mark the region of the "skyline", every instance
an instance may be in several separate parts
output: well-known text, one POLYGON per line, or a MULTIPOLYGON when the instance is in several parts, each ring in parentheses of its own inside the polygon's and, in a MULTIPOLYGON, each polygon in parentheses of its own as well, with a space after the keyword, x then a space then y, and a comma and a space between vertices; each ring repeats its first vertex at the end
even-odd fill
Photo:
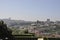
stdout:
POLYGON ((1 19, 6 18, 7 18, 11 17, 12 19, 25 20, 32 21, 39 20, 43 20, 50 19, 54 21, 59 20, 60 20, 60 0, 0 0, 0 18, 3 18, 1 19))
POLYGON ((8 18, 0 18, 0 20, 16 20, 27 21, 47 21, 47 20, 55 22, 58 21, 60 21, 60 20, 52 20, 48 18, 49 19, 39 20, 27 20, 17 19, 13 19, 10 17, 8 18))

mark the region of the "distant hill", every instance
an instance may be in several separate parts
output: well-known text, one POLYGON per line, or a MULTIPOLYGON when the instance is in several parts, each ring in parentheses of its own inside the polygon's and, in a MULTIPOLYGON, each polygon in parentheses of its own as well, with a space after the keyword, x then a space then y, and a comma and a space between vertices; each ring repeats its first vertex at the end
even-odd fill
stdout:
POLYGON ((2 20, 9 26, 21 25, 29 25, 33 22, 29 21, 19 20, 15 20, 5 19, 0 19, 1 20, 2 20))

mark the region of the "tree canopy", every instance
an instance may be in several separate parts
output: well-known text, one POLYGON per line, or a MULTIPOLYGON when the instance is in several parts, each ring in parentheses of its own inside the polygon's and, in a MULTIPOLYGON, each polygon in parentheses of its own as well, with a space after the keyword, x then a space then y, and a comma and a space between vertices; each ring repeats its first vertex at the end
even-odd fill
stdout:
POLYGON ((8 27, 7 29, 7 25, 4 23, 5 22, 1 20, 0 23, 0 39, 4 39, 5 40, 5 38, 8 39, 12 39, 13 38, 12 33, 12 32, 8 27))

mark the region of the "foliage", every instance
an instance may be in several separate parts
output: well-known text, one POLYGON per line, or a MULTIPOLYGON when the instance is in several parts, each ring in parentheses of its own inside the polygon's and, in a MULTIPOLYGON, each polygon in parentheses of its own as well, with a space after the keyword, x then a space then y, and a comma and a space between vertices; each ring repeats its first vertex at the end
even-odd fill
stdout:
POLYGON ((23 34, 29 34, 28 30, 26 29, 22 30, 18 29, 12 27, 11 30, 12 28, 12 35, 23 35, 21 34, 25 35, 23 34))
POLYGON ((3 22, 5 21, 0 21, 0 38, 4 39, 5 40, 6 37, 10 39, 14 38, 13 37, 11 33, 13 32, 8 28, 7 29, 7 25, 3 22))

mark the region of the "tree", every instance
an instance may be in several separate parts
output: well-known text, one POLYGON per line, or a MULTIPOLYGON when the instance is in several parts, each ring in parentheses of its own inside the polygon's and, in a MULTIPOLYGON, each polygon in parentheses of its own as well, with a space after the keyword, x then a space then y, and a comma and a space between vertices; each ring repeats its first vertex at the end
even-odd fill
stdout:
POLYGON ((0 23, 0 38, 5 40, 5 38, 8 39, 12 39, 13 37, 11 33, 13 32, 8 28, 7 29, 7 25, 4 23, 5 22, 1 20, 0 23))
POLYGON ((24 33, 27 34, 29 33, 27 28, 25 31, 24 29, 24 33))

